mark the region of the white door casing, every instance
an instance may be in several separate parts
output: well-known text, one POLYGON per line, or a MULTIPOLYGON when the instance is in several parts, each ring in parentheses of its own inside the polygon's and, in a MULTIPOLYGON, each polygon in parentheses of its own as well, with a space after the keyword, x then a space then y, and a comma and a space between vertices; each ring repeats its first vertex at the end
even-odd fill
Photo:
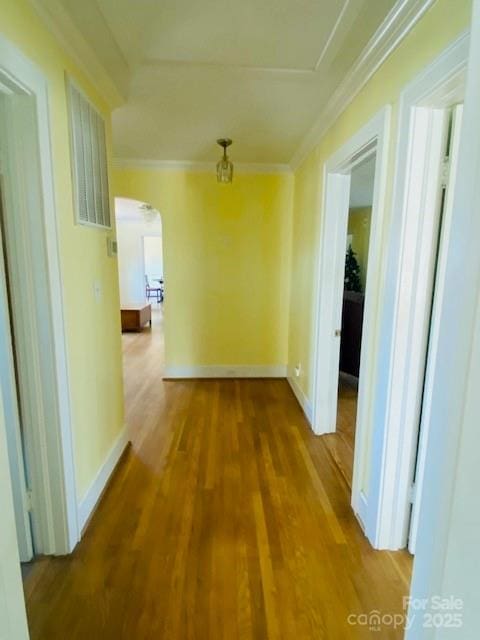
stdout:
POLYGON ((0 503, 1 523, 0 546, 0 638, 7 640, 28 640, 29 636, 28 630, 20 565, 14 511, 12 497, 12 488, 7 450, 5 416, 1 388, 0 390, 0 503))
MULTIPOLYGON (((2 202, 1 147, 0 150, 0 387, 3 398, 7 447, 12 486, 12 491, 20 561, 29 562, 33 556, 33 544, 29 513, 25 468, 16 383, 12 337, 10 326, 10 313, 8 297, 2 227, 3 209, 2 202)), ((2 118, 2 107, 0 94, 0 122, 2 118)))
POLYGON ((431 383, 430 437, 426 453, 425 476, 411 590, 411 605, 408 612, 410 622, 406 635, 407 640, 431 640, 443 638, 477 638, 480 625, 480 582, 478 578, 480 562, 480 512, 478 508, 478 481, 480 440, 478 425, 478 390, 480 386, 480 253, 477 246, 480 232, 480 124, 478 109, 480 102, 480 0, 474 0, 462 126, 458 156, 457 174, 452 207, 452 222, 446 250, 445 289, 449 294, 438 312, 437 362, 431 383), (426 600, 428 613, 432 612, 432 596, 460 599, 460 629, 449 628, 443 616, 437 626, 425 625, 425 616, 414 604, 426 600))
POLYGON ((0 36, 0 89, 4 93, 8 120, 4 177, 5 215, 5 234, 11 260, 12 303, 13 319, 16 330, 17 361, 22 390, 20 397, 26 456, 32 483, 33 526, 36 552, 46 554, 63 554, 71 552, 79 539, 78 517, 68 376, 60 265, 57 240, 56 207, 54 193, 47 83, 41 72, 9 41, 0 36))
POLYGON ((376 548, 393 549, 404 548, 407 544, 411 506, 411 484, 415 460, 425 368, 425 355, 430 319, 431 263, 437 235, 439 186, 445 126, 445 109, 463 97, 469 37, 465 32, 404 88, 400 100, 396 163, 391 223, 386 256, 385 281, 389 283, 382 298, 379 343, 386 346, 380 349, 375 381, 375 397, 369 483, 369 499, 376 504, 377 519, 371 529, 376 532, 372 542, 376 548))
MULTIPOLYGON (((369 255, 369 268, 365 305, 365 322, 363 334, 352 497, 352 504, 364 526, 367 535, 374 548, 400 549, 407 545, 411 504, 411 486, 416 450, 431 302, 428 298, 432 241, 436 236, 436 219, 432 214, 438 210, 440 168, 445 121, 445 108, 459 99, 464 86, 469 34, 463 34, 405 88, 400 99, 399 120, 392 216, 386 255, 386 265, 373 265, 376 258, 369 255), (377 271, 382 272, 383 289, 378 300, 370 304, 369 295, 377 271), (364 439, 370 424, 373 428, 370 449, 364 439)), ((317 290, 313 427, 316 434, 335 431, 339 340, 329 354, 326 338, 332 339, 332 319, 321 295, 317 290), (323 312, 328 311, 320 323, 320 308, 323 312)), ((346 230, 346 203, 331 188, 328 196, 329 176, 332 166, 341 167, 337 153, 325 168, 324 212, 336 212, 337 220, 323 219, 318 283, 325 284, 335 260, 332 244, 335 234, 330 228, 346 230)), ((371 250, 375 232, 372 217, 371 250)), ((340 157, 347 158, 348 152, 340 150, 340 157)), ((382 288, 379 281, 375 285, 377 292, 382 288)))
POLYGON ((412 509, 411 520, 408 535, 408 548, 411 553, 415 553, 420 513, 421 497, 424 485, 426 453, 429 445, 432 391, 432 382, 437 363, 438 351, 439 311, 450 293, 445 290, 446 247, 447 247, 452 225, 453 203, 453 196, 455 188, 458 155, 463 109, 463 105, 458 105, 453 109, 450 141, 448 175, 445 194, 440 234, 437 251, 438 251, 431 318, 429 325, 428 356, 425 368, 425 376, 419 432, 414 432, 415 439, 412 443, 411 475, 415 475, 414 489, 412 499, 412 509), (418 440, 418 455, 415 451, 415 444, 418 440))
POLYGON ((372 517, 369 513, 368 498, 364 490, 363 481, 368 446, 367 439, 372 407, 372 382, 375 365, 375 338, 378 319, 378 304, 377 293, 380 288, 381 270, 380 266, 385 198, 390 120, 390 107, 386 106, 338 150, 327 162, 324 168, 323 215, 319 243, 320 250, 317 275, 315 279, 315 306, 313 408, 312 425, 314 432, 318 435, 334 431, 336 422, 340 337, 336 333, 340 327, 342 308, 343 276, 344 271, 351 169, 375 153, 375 173, 368 261, 369 273, 367 280, 360 369, 354 469, 352 488, 352 507, 366 530, 372 517))

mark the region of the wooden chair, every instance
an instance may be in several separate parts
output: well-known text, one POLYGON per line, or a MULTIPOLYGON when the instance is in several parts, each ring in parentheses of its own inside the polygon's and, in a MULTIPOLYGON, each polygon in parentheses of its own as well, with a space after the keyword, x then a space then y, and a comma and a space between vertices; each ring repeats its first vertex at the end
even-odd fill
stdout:
POLYGON ((155 287, 150 286, 149 280, 147 275, 145 275, 145 283, 146 297, 148 301, 152 295, 156 297, 157 304, 163 300, 163 292, 161 286, 155 287))

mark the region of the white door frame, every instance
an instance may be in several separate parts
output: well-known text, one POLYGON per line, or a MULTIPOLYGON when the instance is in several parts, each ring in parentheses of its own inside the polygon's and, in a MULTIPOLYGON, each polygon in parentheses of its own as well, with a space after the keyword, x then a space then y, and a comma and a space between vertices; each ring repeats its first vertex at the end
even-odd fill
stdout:
POLYGON ((323 213, 319 244, 320 248, 315 297, 315 314, 314 385, 312 413, 312 427, 316 434, 330 433, 336 429, 340 337, 338 331, 341 325, 342 299, 350 189, 350 175, 352 168, 375 153, 376 158, 368 264, 359 384, 354 471, 352 490, 352 506, 364 525, 367 514, 367 499, 361 483, 367 450, 366 436, 371 417, 372 383, 374 377, 375 337, 378 318, 378 304, 377 293, 380 289, 382 240, 384 219, 390 119, 390 107, 386 106, 378 113, 334 154, 329 158, 324 167, 323 213))
POLYGON ((79 534, 70 403, 60 264, 51 149, 47 81, 41 72, 9 41, 0 36, 0 87, 16 101, 11 123, 8 165, 15 167, 10 173, 12 183, 5 193, 7 240, 14 267, 11 274, 14 295, 13 308, 17 330, 16 341, 18 352, 19 369, 23 372, 22 395, 26 401, 22 408, 27 460, 32 478, 32 499, 35 551, 40 554, 65 554, 72 551, 79 539, 79 534))
POLYGON ((25 604, 17 542, 13 500, 12 501, 13 491, 9 469, 9 461, 7 453, 6 428, 2 392, 0 387, 0 502, 1 524, 0 547, 0 638, 15 640, 28 640, 29 637, 25 604))
MULTIPOLYGON (((34 554, 25 468, 25 458, 21 432, 13 342, 11 326, 11 315, 9 295, 7 263, 4 253, 4 230, 0 220, 0 384, 3 401, 6 430, 6 438, 13 499, 19 556, 22 562, 27 562, 31 560, 34 554)), ((0 217, 4 216, 4 201, 2 167, 2 144, 5 140, 7 135, 4 127, 5 123, 5 113, 0 103, 0 217)), ((3 93, 0 89, 0 101, 3 97, 3 93)))
MULTIPOLYGON (((413 555, 416 549, 416 541, 420 516, 421 497, 424 485, 426 452, 431 444, 430 424, 432 385, 433 378, 438 362, 439 311, 445 302, 446 296, 451 294, 445 288, 446 251, 453 223, 452 214, 453 195, 455 191, 459 145, 463 110, 464 86, 461 86, 461 104, 457 104, 452 110, 451 117, 451 126, 449 142, 449 165, 448 172, 444 176, 446 184, 443 206, 439 210, 439 215, 441 226, 437 232, 438 246, 433 243, 433 251, 439 254, 435 267, 434 280, 432 288, 432 310, 430 323, 428 316, 428 306, 426 310, 426 327, 428 335, 428 343, 425 347, 426 357, 424 371, 424 387, 423 398, 419 398, 421 403, 417 415, 418 428, 414 430, 414 440, 411 447, 412 457, 411 456, 410 479, 415 473, 414 482, 412 486, 412 506, 410 523, 408 527, 408 514, 409 508, 407 504, 408 548, 413 555), (418 447, 414 446, 418 441, 418 447)), ((403 455, 407 452, 402 450, 403 455)))
POLYGON ((474 0, 462 128, 459 150, 457 175, 453 204, 453 222, 449 239, 444 285, 455 296, 442 306, 439 315, 438 357, 432 383, 431 439, 435 446, 428 446, 425 469, 425 488, 422 495, 421 514, 411 590, 410 624, 405 636, 410 640, 429 640, 450 636, 447 628, 432 628, 425 624, 425 614, 433 613, 432 596, 454 597, 463 603, 460 615, 463 628, 451 632, 451 637, 475 638, 480 624, 479 608, 480 586, 478 578, 479 559, 480 513, 478 509, 478 391, 480 383, 480 254, 478 247, 480 232, 480 121, 477 115, 480 101, 480 0, 474 0), (417 602, 427 602, 426 610, 414 606, 417 602))
MULTIPOLYGON (((376 506, 376 520, 369 525, 371 543, 377 548, 392 549, 404 548, 407 544, 412 496, 412 485, 422 398, 421 394, 425 372, 425 355, 431 302, 426 294, 429 290, 429 270, 425 261, 430 259, 438 221, 438 183, 441 157, 440 138, 444 123, 442 109, 453 102, 459 86, 463 84, 468 55, 469 33, 464 33, 403 90, 400 101, 396 165, 391 226, 389 237, 385 280, 388 284, 383 298, 379 345, 387 345, 380 350, 375 385, 376 393, 369 483, 369 501, 376 506)), ((448 234, 448 221, 444 220, 444 232, 448 234)), ((428 422, 421 428, 428 429, 428 422)))

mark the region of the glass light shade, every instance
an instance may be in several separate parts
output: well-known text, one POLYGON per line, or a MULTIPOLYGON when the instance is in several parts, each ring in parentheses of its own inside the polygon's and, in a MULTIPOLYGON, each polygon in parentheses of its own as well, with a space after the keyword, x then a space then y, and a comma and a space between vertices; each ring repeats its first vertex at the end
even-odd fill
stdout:
POLYGON ((149 224, 154 222, 160 214, 158 210, 148 204, 144 203, 139 208, 141 212, 145 222, 149 224))
POLYGON ((231 183, 233 179, 233 163, 229 161, 226 156, 220 160, 217 164, 217 181, 221 183, 231 183))

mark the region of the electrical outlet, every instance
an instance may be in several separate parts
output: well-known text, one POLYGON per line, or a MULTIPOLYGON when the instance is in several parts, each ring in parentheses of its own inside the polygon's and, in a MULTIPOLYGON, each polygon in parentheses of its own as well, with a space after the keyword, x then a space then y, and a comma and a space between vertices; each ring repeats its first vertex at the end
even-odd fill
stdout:
POLYGON ((297 377, 297 378, 301 376, 302 369, 301 364, 297 364, 294 371, 295 371, 295 377, 297 377))

